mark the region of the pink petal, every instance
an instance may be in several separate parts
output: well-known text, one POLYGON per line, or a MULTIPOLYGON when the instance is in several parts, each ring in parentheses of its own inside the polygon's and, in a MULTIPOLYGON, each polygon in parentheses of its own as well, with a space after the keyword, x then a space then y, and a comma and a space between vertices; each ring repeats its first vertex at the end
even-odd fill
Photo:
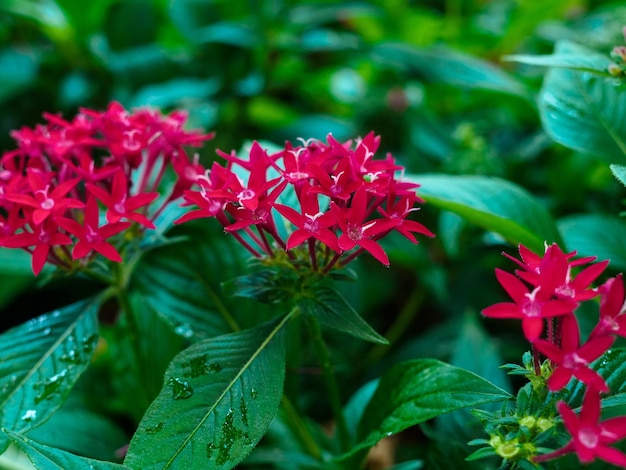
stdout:
POLYGON ((543 331, 544 327, 544 323, 542 318, 536 317, 524 317, 522 320, 522 328, 525 336, 528 341, 532 343, 540 337, 543 331))
POLYGON ((517 319, 524 318, 518 306, 511 302, 502 302, 489 306, 482 310, 482 315, 486 317, 497 318, 512 318, 517 319))
POLYGON ((93 245, 94 250, 110 260, 116 262, 122 262, 122 258, 115 248, 110 244, 103 241, 97 243, 93 245))
POLYGON ((346 234, 344 233, 339 236, 338 243, 340 249, 344 251, 348 251, 352 249, 356 246, 356 242, 346 234))
POLYGON ((562 366, 558 366, 554 371, 550 377, 547 382, 548 386, 551 391, 555 391, 560 390, 566 386, 570 380, 572 376, 572 372, 562 366))
POLYGON ((501 285, 512 299, 517 303, 521 303, 525 299, 529 289, 515 276, 501 269, 497 268, 495 270, 496 277, 501 285))
POLYGON ((603 460, 614 465, 618 466, 623 468, 626 467, 626 455, 617 449, 604 446, 602 446, 596 450, 596 455, 603 460))
POLYGON ((36 276, 40 273, 44 266, 47 260, 50 248, 50 246, 46 244, 38 244, 35 248, 32 254, 32 266, 33 272, 36 276))
POLYGON ((389 260, 387 255, 384 251, 382 247, 377 243, 372 240, 362 239, 356 243, 363 248, 371 254, 376 259, 384 265, 389 267, 389 260))
POLYGON ((299 229, 293 232, 289 237, 287 241, 287 249, 290 250, 299 245, 303 243, 312 237, 312 234, 304 230, 299 229))

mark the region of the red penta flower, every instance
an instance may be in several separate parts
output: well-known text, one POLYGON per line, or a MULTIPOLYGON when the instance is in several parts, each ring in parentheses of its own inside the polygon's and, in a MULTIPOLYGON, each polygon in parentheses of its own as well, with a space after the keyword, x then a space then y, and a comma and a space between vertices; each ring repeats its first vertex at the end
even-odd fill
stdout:
POLYGON ((20 248, 35 247, 32 250, 32 268, 35 275, 39 274, 43 268, 51 253, 52 247, 59 246, 68 245, 72 243, 71 238, 67 235, 58 231, 59 225, 52 220, 46 219, 41 224, 34 227, 32 232, 27 231, 5 238, 2 242, 2 246, 10 248, 20 248))
POLYGON ((315 238, 325 244, 334 251, 339 251, 337 237, 330 229, 336 222, 333 213, 329 212, 320 212, 318 200, 318 195, 309 191, 310 187, 309 183, 304 183, 300 198, 302 210, 301 214, 288 206, 280 204, 274 204, 274 208, 284 217, 294 224, 297 228, 289 237, 287 241, 287 250, 291 249, 303 243, 311 238, 315 238))
POLYGON ((76 178, 65 181, 53 187, 49 177, 44 176, 40 171, 32 170, 27 173, 28 182, 33 195, 15 193, 5 195, 6 199, 13 202, 20 204, 32 209, 28 212, 32 221, 35 225, 39 225, 52 214, 62 215, 65 210, 69 208, 81 208, 85 205, 80 201, 65 196, 76 186, 80 178, 76 178))
POLYGON ((592 339, 579 347, 579 329, 576 317, 572 315, 561 318, 561 348, 546 340, 538 340, 534 342, 534 347, 548 358, 556 367, 554 371, 548 380, 548 385, 551 391, 559 390, 566 386, 569 381, 573 376, 589 386, 601 392, 608 392, 608 387, 603 378, 595 371, 590 368, 590 363, 597 359, 609 349, 615 338, 611 336, 603 336, 592 339))
POLYGON ((588 389, 585 395, 582 408, 578 417, 565 402, 558 402, 557 408, 563 419, 564 424, 572 439, 563 447, 555 451, 535 458, 535 462, 543 462, 570 453, 575 452, 581 462, 585 464, 593 462, 597 458, 621 467, 626 467, 626 455, 609 445, 626 438, 626 417, 618 417, 599 422, 601 411, 600 397, 597 390, 588 389))
POLYGON ((514 302, 503 302, 492 305, 484 309, 482 313, 485 317, 502 318, 513 318, 522 320, 522 327, 526 338, 531 342, 535 342, 540 336, 543 331, 544 323, 543 319, 553 317, 571 314, 578 304, 570 299, 552 299, 552 293, 544 290, 539 286, 530 291, 523 282, 513 275, 500 269, 495 269, 496 275, 499 282, 514 302))
POLYGON ((600 317, 598 322, 591 334, 589 338, 595 338, 601 336, 614 334, 615 335, 626 337, 626 319, 624 297, 624 287, 621 273, 614 278, 609 279, 598 289, 601 295, 600 306, 600 317))
POLYGON ((109 223, 99 228, 99 212, 97 202, 94 197, 90 197, 87 202, 84 218, 84 226, 74 220, 63 218, 57 218, 56 221, 63 229, 75 236, 78 240, 74 247, 72 254, 72 259, 78 259, 86 257, 94 251, 115 262, 122 262, 122 258, 116 249, 109 243, 106 240, 131 226, 131 222, 121 222, 109 223))
POLYGON ((129 196, 129 187, 127 178, 121 168, 114 176, 110 194, 100 187, 94 184, 87 184, 87 189, 107 207, 106 217, 108 222, 114 223, 123 218, 135 221, 147 228, 153 229, 156 225, 144 215, 136 211, 154 201, 160 195, 157 193, 141 193, 133 196, 129 196))
POLYGON ((387 255, 379 244, 371 238, 390 230, 394 227, 395 223, 394 221, 387 219, 366 220, 367 216, 367 193, 365 188, 361 187, 356 192, 349 207, 341 209, 333 202, 331 202, 331 210, 334 214, 338 224, 343 233, 339 237, 339 248, 344 251, 348 251, 358 246, 367 251, 385 266, 389 266, 389 260, 387 255))
POLYGON ((386 210, 379 206, 378 212, 386 218, 395 222, 394 229, 416 245, 417 240, 413 233, 419 233, 431 237, 436 236, 422 224, 407 218, 410 213, 419 209, 414 207, 416 201, 420 200, 414 192, 410 194, 399 198, 395 202, 390 198, 386 210))

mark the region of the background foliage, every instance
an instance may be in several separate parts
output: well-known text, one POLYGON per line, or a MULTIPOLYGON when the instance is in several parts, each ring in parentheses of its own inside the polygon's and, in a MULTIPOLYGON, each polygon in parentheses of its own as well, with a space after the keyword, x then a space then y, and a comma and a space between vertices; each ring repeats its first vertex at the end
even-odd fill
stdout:
MULTIPOLYGON (((217 131, 217 137, 202 150, 201 158, 209 162, 216 149, 240 149, 251 139, 275 142, 332 134, 340 140, 374 131, 382 135, 382 149, 391 152, 422 187, 427 204, 420 214, 439 236, 416 247, 385 240, 393 268, 386 269, 367 256, 355 266, 360 281, 344 284, 342 294, 392 345, 375 345, 328 331, 344 402, 359 388, 404 359, 437 358, 480 374, 506 390, 513 387, 496 365, 517 361, 526 347, 517 325, 478 319, 480 309, 504 298, 493 276, 494 266, 509 266, 499 252, 513 252, 518 241, 540 251, 544 241, 564 241, 567 249, 611 259, 612 269, 626 269, 626 247, 620 188, 608 165, 626 163, 624 87, 592 72, 605 72, 612 46, 623 45, 622 26, 626 24, 626 3, 576 0, 525 1, 343 1, 97 0, 6 0, 0 3, 0 149, 11 150, 10 130, 40 122, 43 110, 72 116, 79 107, 103 108, 113 99, 129 107, 148 105, 189 110, 191 125, 217 131), (555 53, 552 58, 534 63, 526 56, 555 53), (575 53, 587 58, 585 62, 566 62, 575 53)), ((130 396, 127 369, 141 366, 111 361, 128 344, 111 328, 104 328, 90 368, 59 413, 31 435, 43 444, 60 445, 54 430, 77 409, 93 427, 93 435, 107 435, 108 444, 89 440, 77 430, 63 447, 94 458, 111 459, 110 451, 124 444, 161 387, 166 365, 186 344, 234 331, 233 324, 218 315, 223 306, 235 312, 237 329, 271 317, 247 300, 224 297, 220 284, 246 272, 246 258, 232 242, 205 222, 170 231, 170 235, 187 235, 193 240, 156 249, 143 259, 131 281, 137 294, 133 301, 155 311, 174 300, 180 317, 145 315, 146 357, 152 360, 145 398, 130 396), (120 380, 104 384, 89 379, 110 370, 120 380), (195 285, 178 278, 176 269, 197 273, 195 285), (213 325, 202 318, 205 311, 217 312, 213 325), (150 348, 151 336, 160 340, 158 356, 150 348)), ((4 249, 0 253, 0 321, 3 330, 98 292, 99 285, 54 279, 46 282, 32 278, 28 256, 4 249)), ((463 459, 470 451, 462 444, 473 437, 468 416, 452 414, 401 434, 394 442, 396 460, 425 459, 436 468, 470 468, 463 459)), ((287 336, 285 393, 320 424, 330 420, 330 410, 315 397, 323 396, 318 372, 301 367, 313 358, 290 356, 299 332, 287 336)), ((263 450, 284 435, 280 415, 251 461, 263 462, 263 450)), ((111 322, 115 312, 100 311, 101 320, 111 322)), ((84 319, 62 328, 86 328, 84 319)))

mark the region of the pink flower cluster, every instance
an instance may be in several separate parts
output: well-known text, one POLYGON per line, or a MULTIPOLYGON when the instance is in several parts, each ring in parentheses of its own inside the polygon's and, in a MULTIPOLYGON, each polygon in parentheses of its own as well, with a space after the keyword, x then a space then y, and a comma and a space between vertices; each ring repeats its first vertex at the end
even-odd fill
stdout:
POLYGON ((39 274, 46 262, 69 269, 86 264, 98 253, 113 261, 121 262, 119 251, 108 241, 113 237, 136 223, 139 230, 154 228, 153 220, 166 204, 181 196, 193 183, 197 164, 188 158, 182 146, 198 146, 213 135, 183 129, 187 116, 178 110, 166 116, 152 110, 142 109, 130 114, 119 103, 113 102, 104 113, 83 108, 71 122, 56 115, 44 114, 47 124, 31 128, 25 127, 11 134, 18 144, 18 149, 3 153, 0 159, 0 247, 23 248, 32 254, 32 267, 35 274, 39 274), (160 208, 148 208, 159 196, 157 190, 169 166, 177 176, 177 182, 169 196, 163 199, 160 208), (101 206, 106 210, 106 223, 100 220, 101 206))
POLYGON ((344 265, 365 250, 383 264, 389 265, 388 257, 377 241, 395 229, 413 243, 417 243, 414 233, 434 236, 424 225, 408 218, 416 203, 424 202, 415 194, 416 184, 399 181, 394 174, 401 169, 389 154, 385 159, 374 159, 380 139, 372 133, 356 141, 339 142, 329 135, 326 143, 311 140, 294 147, 289 143, 280 151, 270 154, 255 141, 246 159, 217 151, 228 162, 224 165, 215 162, 205 176, 196 179, 199 189, 187 190, 184 195, 187 204, 199 207, 176 221, 180 223, 196 218, 214 217, 256 257, 275 256, 277 247, 295 261, 303 252, 313 269, 328 272, 335 264, 344 265), (283 229, 286 220, 295 228, 287 235, 283 229), (294 199, 288 203, 286 194, 293 194, 294 199), (277 224, 276 213, 281 216, 281 223, 277 224), (296 250, 303 245, 304 250, 296 250))
POLYGON ((484 317, 521 319, 525 336, 532 345, 538 375, 539 371, 539 353, 548 358, 554 369, 547 382, 550 391, 562 390, 573 376, 585 384, 587 388, 581 412, 578 416, 562 401, 556 406, 572 439, 566 446, 551 453, 535 458, 537 462, 554 458, 570 452, 576 452, 582 463, 589 463, 598 457, 611 463, 626 467, 626 455, 608 446, 626 437, 626 416, 599 422, 601 393, 609 392, 609 388, 604 380, 590 365, 608 351, 617 336, 626 337, 626 316, 624 302, 624 287, 621 274, 608 280, 598 288, 590 287, 606 268, 608 261, 591 264, 596 258, 574 259, 576 252, 565 254, 555 243, 547 247, 544 256, 539 256, 520 244, 521 261, 505 254, 520 266, 514 275, 496 268, 497 279, 513 301, 495 304, 483 310, 484 317), (600 310, 599 321, 585 342, 581 344, 578 320, 574 313, 581 302, 590 300, 600 295, 600 310), (583 268, 575 275, 573 268, 583 268))

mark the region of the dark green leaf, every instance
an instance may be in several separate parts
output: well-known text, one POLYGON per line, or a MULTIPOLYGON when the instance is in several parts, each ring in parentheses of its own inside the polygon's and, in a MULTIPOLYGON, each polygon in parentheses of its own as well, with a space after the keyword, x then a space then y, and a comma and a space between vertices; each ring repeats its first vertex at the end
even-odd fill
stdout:
MULTIPOLYGON (((504 371, 499 367, 503 361, 494 341, 486 332, 478 320, 478 314, 466 314, 463 319, 459 333, 457 337, 452 355, 449 361, 451 365, 474 373, 509 393, 511 388, 504 371)), ((450 440, 450 436, 455 436, 456 440, 467 441, 476 435, 481 429, 478 420, 471 415, 468 410, 459 410, 439 417, 436 421, 436 429, 439 436, 446 440, 450 440)), ((498 407, 496 403, 491 406, 498 407)), ((487 405, 485 409, 491 409, 487 405)))
POLYGON ((359 424, 358 433, 360 441, 349 455, 361 449, 371 447, 384 437, 397 433, 409 427, 449 412, 468 407, 509 399, 511 395, 475 374, 449 365, 434 359, 421 359, 398 364, 382 376, 378 387, 367 407, 359 424))
POLYGON ((50 470, 59 469, 59 470, 88 468, 95 470, 130 470, 128 467, 110 462, 90 459, 73 454, 69 452, 41 444, 19 434, 3 429, 10 438, 28 457, 36 468, 43 470, 50 470))
MULTIPOLYGON (((78 378, 89 364, 97 338, 98 328, 97 320, 98 302, 92 300, 88 302, 80 302, 40 316, 6 332, 0 336, 0 427, 19 432, 25 432, 46 421, 63 403, 78 378)), ((0 449, 4 449, 5 445, 8 441, 5 435, 0 441, 0 449)))
MULTIPOLYGON (((614 78, 599 76, 595 74, 553 67, 547 74, 541 92, 539 104, 543 125, 548 134, 559 143, 575 150, 602 156, 613 162, 626 163, 626 95, 626 85, 614 78)), ((555 54, 568 54, 585 55, 588 62, 597 64, 597 68, 607 67, 610 62, 607 56, 595 52, 585 47, 568 42, 559 42, 556 47, 555 54)))
POLYGON ((291 316, 287 315, 279 322, 198 342, 175 357, 165 375, 163 389, 146 413, 130 445, 125 463, 131 467, 144 469, 197 468, 230 469, 243 460, 263 436, 275 414, 282 395, 285 370, 284 325, 291 316))
POLYGON ((203 220, 198 224, 184 226, 190 238, 186 241, 155 249, 143 256, 133 274, 131 290, 139 294, 148 305, 175 328, 182 327, 193 332, 191 339, 201 339, 238 330, 239 326, 232 315, 227 300, 221 291, 220 284, 223 280, 234 277, 247 266, 240 251, 218 228, 218 224, 211 220, 203 220))
POLYGON ((372 329, 345 300, 338 292, 331 288, 326 286, 314 286, 311 290, 302 294, 296 298, 297 304, 303 313, 314 316, 319 320, 321 324, 364 340, 382 344, 388 344, 387 340, 372 329))
POLYGON ((293 274, 293 271, 284 271, 272 269, 265 269, 247 275, 241 276, 229 281, 224 282, 222 286, 226 295, 253 299, 263 303, 278 303, 287 301, 293 298, 295 294, 295 283, 298 279, 288 274, 293 274))
POLYGON ((87 403, 88 398, 85 394, 74 389, 65 403, 48 421, 27 433, 27 437, 39 443, 94 459, 111 461, 115 459, 115 451, 128 443, 128 438, 125 432, 110 419, 90 409, 87 403))
POLYGON ((348 402, 344 408, 344 415, 348 431, 353 439, 356 438, 356 434, 359 423, 367 405, 378 387, 379 380, 375 379, 367 383, 357 390, 348 402))
POLYGON ((470 222, 500 235, 511 244, 516 245, 521 243, 532 250, 542 252, 544 248, 544 242, 559 242, 560 238, 554 222, 545 207, 530 194, 518 186, 502 179, 478 176, 461 176, 429 174, 407 176, 408 179, 421 185, 418 192, 427 202, 445 210, 456 213, 470 222))
POLYGON ((614 216, 598 214, 585 214, 566 217, 557 222, 568 250, 576 250, 580 256, 597 256, 599 260, 610 260, 612 268, 626 270, 626 221, 614 216))

